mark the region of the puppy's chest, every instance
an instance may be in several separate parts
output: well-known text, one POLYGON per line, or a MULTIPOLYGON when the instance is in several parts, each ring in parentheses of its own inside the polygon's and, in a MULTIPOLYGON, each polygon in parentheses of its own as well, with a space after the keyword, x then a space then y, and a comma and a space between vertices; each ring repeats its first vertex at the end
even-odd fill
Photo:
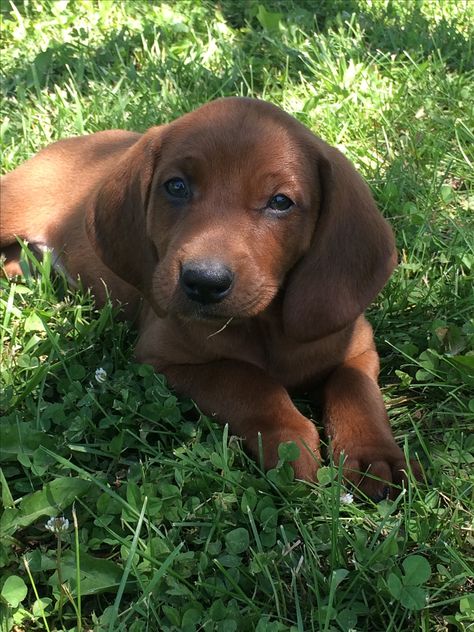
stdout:
POLYGON ((270 375, 274 379, 288 388, 294 388, 323 377, 341 361, 338 355, 333 353, 328 354, 328 339, 306 343, 298 343, 284 336, 277 328, 255 326, 243 328, 237 328, 228 336, 223 336, 220 341, 215 340, 216 345, 223 356, 256 365, 270 375))
POLYGON ((264 338, 265 364, 264 368, 269 375, 288 388, 293 388, 304 385, 312 381, 316 382, 322 378, 340 362, 340 358, 335 358, 333 354, 327 354, 327 344, 325 340, 306 343, 297 343, 283 336, 269 335, 264 338))

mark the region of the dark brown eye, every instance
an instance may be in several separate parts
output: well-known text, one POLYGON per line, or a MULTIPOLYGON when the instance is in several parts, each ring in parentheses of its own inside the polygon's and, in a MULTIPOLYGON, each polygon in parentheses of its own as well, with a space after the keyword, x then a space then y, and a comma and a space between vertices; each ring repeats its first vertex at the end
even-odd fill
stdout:
POLYGON ((173 197, 183 199, 188 198, 190 194, 189 190, 186 184, 182 178, 172 178, 163 184, 167 192, 173 197))
POLYGON ((274 210, 279 211, 286 211, 290 209, 294 204, 292 200, 286 196, 282 194, 277 194, 268 201, 268 207, 274 210))

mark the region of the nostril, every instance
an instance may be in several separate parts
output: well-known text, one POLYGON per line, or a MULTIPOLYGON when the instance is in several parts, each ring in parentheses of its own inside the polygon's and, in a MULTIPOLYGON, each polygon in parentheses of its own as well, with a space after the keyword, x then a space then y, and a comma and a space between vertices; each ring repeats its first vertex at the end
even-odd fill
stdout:
POLYGON ((204 304, 220 302, 230 292, 234 279, 234 274, 226 265, 218 261, 200 261, 198 262, 187 262, 182 267, 180 278, 181 286, 188 298, 204 304))
POLYGON ((215 281, 212 285, 212 289, 218 293, 226 292, 230 287, 232 282, 232 278, 230 275, 226 275, 223 277, 215 279, 215 281))

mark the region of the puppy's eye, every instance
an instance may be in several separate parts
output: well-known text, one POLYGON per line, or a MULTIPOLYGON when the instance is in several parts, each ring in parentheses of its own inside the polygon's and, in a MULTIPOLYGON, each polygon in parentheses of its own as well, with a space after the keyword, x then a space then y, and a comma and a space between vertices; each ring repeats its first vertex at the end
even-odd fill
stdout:
POLYGON ((285 211, 295 204, 291 199, 286 196, 282 194, 277 194, 268 201, 268 208, 278 211, 285 211))
POLYGON ((183 199, 188 198, 190 194, 189 190, 186 184, 182 178, 171 178, 171 179, 164 183, 164 186, 167 192, 173 197, 183 199))

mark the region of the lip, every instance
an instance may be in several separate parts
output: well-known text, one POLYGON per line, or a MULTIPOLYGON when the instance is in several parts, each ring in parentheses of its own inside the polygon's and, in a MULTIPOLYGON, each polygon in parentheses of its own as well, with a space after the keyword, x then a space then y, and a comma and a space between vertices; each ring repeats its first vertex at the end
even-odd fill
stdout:
POLYGON ((175 309, 171 310, 174 315, 182 319, 189 321, 208 322, 214 324, 224 324, 231 319, 241 319, 243 315, 231 309, 223 303, 218 305, 214 304, 204 305, 188 300, 184 303, 180 301, 180 304, 175 306, 175 309))
POLYGON ((206 322, 219 323, 223 323, 230 319, 238 318, 239 316, 236 314, 231 314, 227 312, 221 312, 211 311, 205 308, 197 308, 199 309, 185 310, 179 310, 177 313, 178 316, 187 320, 201 321, 206 322))

